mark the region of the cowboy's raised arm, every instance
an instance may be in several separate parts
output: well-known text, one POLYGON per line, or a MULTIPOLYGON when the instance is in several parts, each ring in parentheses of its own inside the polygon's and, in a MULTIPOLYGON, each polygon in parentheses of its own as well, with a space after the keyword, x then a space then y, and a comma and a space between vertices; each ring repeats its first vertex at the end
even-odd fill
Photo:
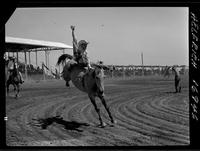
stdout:
POLYGON ((75 30, 75 26, 71 26, 72 32, 73 42, 76 46, 77 45, 77 41, 75 37, 74 30, 75 30))
POLYGON ((72 31, 73 43, 73 54, 75 57, 77 52, 78 46, 77 41, 75 37, 74 30, 75 30, 75 26, 71 26, 72 31))

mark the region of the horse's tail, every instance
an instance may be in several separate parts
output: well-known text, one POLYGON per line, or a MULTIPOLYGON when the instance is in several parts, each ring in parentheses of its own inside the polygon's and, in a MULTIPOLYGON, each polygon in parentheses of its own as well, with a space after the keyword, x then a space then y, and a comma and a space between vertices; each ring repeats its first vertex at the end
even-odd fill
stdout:
POLYGON ((63 64, 64 63, 66 59, 72 59, 74 57, 68 54, 64 54, 62 55, 58 58, 57 65, 60 65, 62 63, 63 64))

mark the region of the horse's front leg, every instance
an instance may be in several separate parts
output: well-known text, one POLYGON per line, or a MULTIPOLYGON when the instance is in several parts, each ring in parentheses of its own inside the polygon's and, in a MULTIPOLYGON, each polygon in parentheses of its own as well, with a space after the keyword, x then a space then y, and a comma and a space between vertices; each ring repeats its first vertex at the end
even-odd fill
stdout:
POLYGON ((17 87, 17 91, 15 95, 16 100, 17 99, 19 95, 20 87, 19 83, 16 87, 17 87))
POLYGON ((99 96, 100 100, 101 98, 102 103, 104 106, 110 118, 112 123, 114 124, 117 123, 114 119, 112 115, 108 106, 107 105, 104 94, 100 95, 99 96))
POLYGON ((98 108, 96 103, 95 98, 94 96, 89 95, 89 97, 97 113, 99 117, 100 125, 101 127, 105 127, 106 125, 102 120, 100 113, 100 109, 98 108))

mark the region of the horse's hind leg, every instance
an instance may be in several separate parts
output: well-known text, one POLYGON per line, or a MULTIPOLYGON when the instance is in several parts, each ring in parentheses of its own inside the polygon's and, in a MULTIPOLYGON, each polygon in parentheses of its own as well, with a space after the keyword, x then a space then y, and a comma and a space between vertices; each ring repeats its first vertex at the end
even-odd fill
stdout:
POLYGON ((98 108, 96 103, 95 98, 94 96, 89 96, 90 99, 99 117, 99 119, 101 127, 105 127, 106 125, 102 120, 100 113, 100 109, 98 108))
POLYGON ((65 72, 63 77, 66 83, 66 85, 65 83, 66 87, 70 87, 70 84, 69 83, 71 79, 70 75, 70 71, 68 69, 66 73, 65 72))
POLYGON ((19 93, 20 87, 18 83, 17 87, 17 91, 15 95, 16 100, 17 99, 19 95, 19 93))
POLYGON ((16 91, 16 87, 17 86, 13 85, 14 89, 14 91, 16 91))
POLYGON ((112 123, 116 123, 116 122, 113 118, 110 111, 109 107, 107 105, 104 95, 100 95, 99 98, 101 99, 102 103, 104 106, 110 118, 112 123))
POLYGON ((181 93, 181 84, 179 82, 179 93, 181 93))

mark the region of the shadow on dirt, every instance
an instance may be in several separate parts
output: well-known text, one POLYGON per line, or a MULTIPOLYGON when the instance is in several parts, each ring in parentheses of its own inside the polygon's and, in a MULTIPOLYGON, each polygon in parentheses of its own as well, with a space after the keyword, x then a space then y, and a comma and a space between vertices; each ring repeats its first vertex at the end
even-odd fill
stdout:
POLYGON ((38 122, 37 126, 39 126, 43 129, 47 129, 46 128, 54 123, 56 123, 62 125, 63 125, 66 130, 74 130, 80 132, 84 131, 77 128, 80 128, 82 126, 90 126, 89 124, 85 123, 81 123, 74 121, 66 121, 62 119, 64 118, 57 116, 54 117, 52 117, 44 119, 34 119, 32 120, 37 120, 38 122))

